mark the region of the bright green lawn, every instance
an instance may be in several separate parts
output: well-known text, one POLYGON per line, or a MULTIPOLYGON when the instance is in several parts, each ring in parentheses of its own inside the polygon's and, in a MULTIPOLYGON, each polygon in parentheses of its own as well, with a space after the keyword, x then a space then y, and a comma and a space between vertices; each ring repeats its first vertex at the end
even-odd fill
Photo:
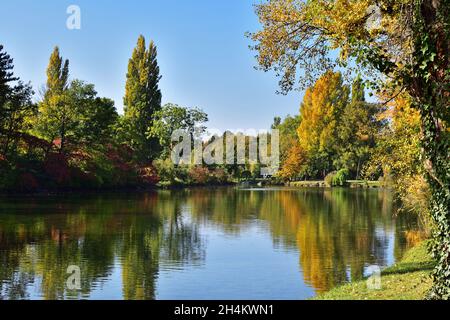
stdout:
POLYGON ((384 270, 381 277, 382 287, 380 290, 368 290, 366 281, 360 281, 335 288, 315 298, 317 300, 422 300, 426 298, 426 295, 430 288, 432 283, 430 276, 431 271, 433 267, 433 262, 427 252, 427 243, 423 242, 408 251, 400 262, 393 266, 384 270))

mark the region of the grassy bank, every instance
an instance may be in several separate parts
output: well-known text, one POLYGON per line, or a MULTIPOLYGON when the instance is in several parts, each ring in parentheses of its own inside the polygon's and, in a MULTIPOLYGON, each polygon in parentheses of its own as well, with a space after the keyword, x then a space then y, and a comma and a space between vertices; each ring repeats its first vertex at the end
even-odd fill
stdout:
POLYGON ((384 270, 381 277, 382 287, 380 290, 368 290, 366 281, 360 281, 335 288, 315 298, 315 300, 422 300, 426 298, 426 295, 430 288, 432 283, 430 275, 434 263, 427 252, 427 244, 426 240, 408 251, 400 262, 384 270))

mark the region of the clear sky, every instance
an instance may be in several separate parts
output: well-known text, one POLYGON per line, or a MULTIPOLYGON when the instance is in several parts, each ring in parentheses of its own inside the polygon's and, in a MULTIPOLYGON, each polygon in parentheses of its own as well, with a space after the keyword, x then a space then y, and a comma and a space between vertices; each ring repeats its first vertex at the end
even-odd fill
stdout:
POLYGON ((163 96, 163 103, 171 102, 188 107, 200 107, 210 115, 209 127, 220 129, 263 129, 269 127, 275 115, 297 114, 303 93, 294 92, 287 96, 277 95, 278 81, 273 74, 255 70, 255 53, 247 48, 251 42, 245 36, 245 32, 258 30, 259 24, 252 5, 260 0, 134 0, 122 1, 100 0, 15 0, 2 2, 0 14, 0 42, 14 59, 15 73, 26 81, 30 81, 36 90, 46 82, 45 70, 53 47, 58 45, 64 58, 69 58, 71 65, 71 78, 77 78, 95 84, 99 95, 114 99, 118 110, 122 113, 125 78, 128 60, 139 35, 143 34, 147 40, 153 39, 158 47, 158 60, 163 78, 160 84, 163 96), (81 7, 81 30, 70 30, 66 28, 67 8, 71 3, 81 7))

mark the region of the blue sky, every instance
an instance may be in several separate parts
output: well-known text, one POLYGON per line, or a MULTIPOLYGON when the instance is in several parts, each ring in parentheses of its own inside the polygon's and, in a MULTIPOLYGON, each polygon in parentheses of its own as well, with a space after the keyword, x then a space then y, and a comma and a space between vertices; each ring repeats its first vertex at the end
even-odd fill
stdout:
POLYGON ((259 25, 252 6, 259 0, 149 0, 110 1, 106 0, 16 0, 3 2, 0 14, 0 42, 14 59, 15 73, 24 80, 31 81, 36 90, 46 82, 45 71, 53 46, 58 45, 64 58, 69 58, 71 65, 71 76, 95 84, 99 95, 115 99, 117 110, 122 111, 122 101, 128 60, 139 34, 143 34, 147 40, 153 39, 158 47, 158 60, 163 78, 160 84, 163 95, 163 103, 170 102, 189 107, 200 107, 210 115, 209 128, 226 129, 269 128, 275 115, 297 114, 302 97, 301 92, 294 92, 287 96, 277 95, 278 81, 273 74, 255 70, 255 53, 247 48, 251 42, 244 36, 245 32, 258 30, 259 25), (67 7, 72 4, 78 5, 81 9, 81 30, 66 29, 67 7))

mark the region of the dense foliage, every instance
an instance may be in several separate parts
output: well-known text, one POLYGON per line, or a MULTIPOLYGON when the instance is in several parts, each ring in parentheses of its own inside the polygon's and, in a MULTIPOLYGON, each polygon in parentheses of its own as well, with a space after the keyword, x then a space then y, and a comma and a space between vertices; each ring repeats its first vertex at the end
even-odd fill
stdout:
POLYGON ((340 170, 348 170, 348 178, 360 179, 362 169, 371 162, 370 157, 376 146, 377 137, 387 122, 380 117, 384 109, 380 104, 366 103, 364 85, 359 78, 353 82, 351 97, 349 87, 343 83, 342 74, 327 71, 314 85, 306 90, 300 109, 300 115, 294 118, 289 116, 282 122, 273 124, 273 128, 280 129, 282 138, 280 145, 282 168, 278 175, 285 180, 306 179, 322 179, 332 172, 340 170))
MULTIPOLYGON (((62 59, 58 46, 51 55, 47 69, 47 82, 42 94, 42 99, 36 104, 32 102, 33 91, 30 85, 23 84, 13 73, 13 59, 0 47, 0 190, 25 191, 102 188, 130 187, 155 185, 161 179, 151 161, 168 153, 167 148, 161 148, 160 143, 165 145, 168 133, 162 121, 183 124, 188 127, 196 126, 197 122, 207 121, 207 115, 198 109, 176 108, 180 113, 172 112, 171 104, 161 109, 161 93, 158 88, 159 70, 156 59, 156 47, 152 41, 149 48, 145 49, 145 39, 141 36, 129 62, 125 98, 125 115, 119 115, 111 99, 98 97, 94 85, 77 79, 70 80, 69 60, 62 59)), ((160 175, 164 177, 165 172, 161 170, 160 175)))
POLYGON ((126 88, 124 100, 125 112, 121 122, 121 138, 124 143, 132 147, 136 152, 136 161, 143 164, 155 159, 158 154, 160 148, 157 139, 148 137, 147 133, 149 129, 153 124, 154 114, 161 109, 161 103, 162 95, 158 86, 161 78, 157 61, 157 50, 155 44, 151 41, 147 50, 144 37, 140 36, 128 65, 126 88))
POLYGON ((450 26, 449 22, 450 0, 356 1, 332 1, 270 0, 257 6, 256 11, 263 29, 251 35, 256 44, 254 48, 258 51, 258 62, 263 70, 275 69, 281 76, 280 86, 283 92, 291 90, 298 82, 301 87, 310 84, 323 72, 338 65, 349 67, 355 62, 359 70, 364 71, 374 90, 396 89, 409 95, 412 100, 412 106, 420 113, 423 166, 430 191, 430 212, 436 227, 434 237, 433 256, 439 261, 434 273, 434 285, 431 298, 450 298, 450 189, 449 132, 448 127, 450 119, 449 107, 450 59, 450 26), (333 60, 333 53, 338 51, 340 56, 333 60))

